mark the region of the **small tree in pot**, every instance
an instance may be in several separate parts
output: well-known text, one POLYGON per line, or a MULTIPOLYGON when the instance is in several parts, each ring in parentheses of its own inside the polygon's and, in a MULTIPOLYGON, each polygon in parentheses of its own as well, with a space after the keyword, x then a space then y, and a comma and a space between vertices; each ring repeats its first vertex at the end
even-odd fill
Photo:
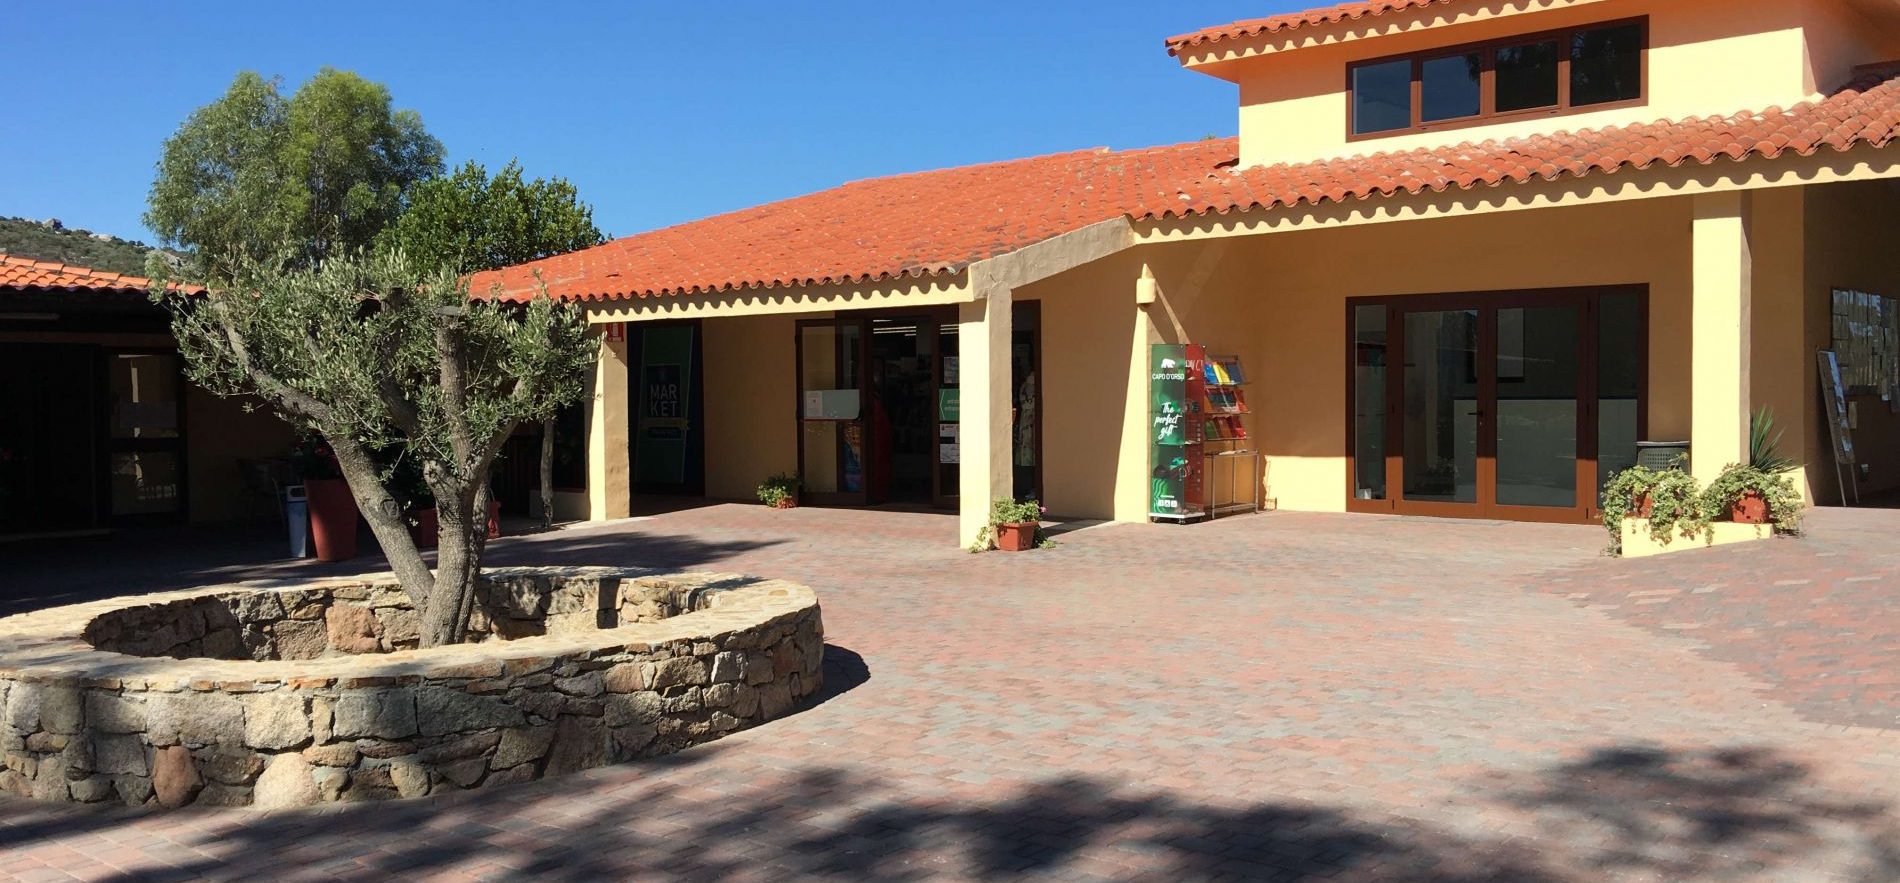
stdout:
POLYGON ((597 344, 578 309, 541 295, 524 304, 472 299, 464 282, 451 272, 422 273, 394 252, 326 259, 311 269, 283 269, 281 263, 239 260, 227 283, 198 296, 155 293, 172 311, 172 328, 192 380, 216 395, 258 397, 288 422, 326 439, 361 511, 421 618, 421 646, 454 643, 466 633, 486 537, 490 466, 519 421, 544 419, 582 394, 584 378, 595 362, 597 344), (403 505, 374 453, 394 449, 417 464, 435 505, 442 538, 433 574, 410 536, 403 505))

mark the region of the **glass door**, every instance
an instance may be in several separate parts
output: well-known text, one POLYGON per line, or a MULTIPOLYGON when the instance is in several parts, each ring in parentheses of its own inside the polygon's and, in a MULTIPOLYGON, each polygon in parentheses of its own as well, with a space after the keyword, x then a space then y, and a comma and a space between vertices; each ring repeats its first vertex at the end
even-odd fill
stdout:
POLYGON ((1348 510, 1538 521, 1586 522, 1597 517, 1600 488, 1610 473, 1629 464, 1645 429, 1646 293, 1641 286, 1355 299, 1349 302, 1348 510))
POLYGON ((864 406, 869 333, 864 319, 803 320, 797 324, 799 453, 802 499, 813 504, 863 505, 868 501, 867 414, 864 406))

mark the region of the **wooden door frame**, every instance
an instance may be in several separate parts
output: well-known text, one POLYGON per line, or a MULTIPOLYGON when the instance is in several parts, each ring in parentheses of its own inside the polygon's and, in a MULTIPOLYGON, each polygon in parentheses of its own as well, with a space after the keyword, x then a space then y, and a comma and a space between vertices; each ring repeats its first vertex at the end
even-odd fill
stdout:
MULTIPOLYGON (((870 417, 865 406, 867 399, 870 316, 864 312, 846 315, 796 320, 794 329, 795 363, 793 414, 797 435, 797 470, 800 476, 800 502, 814 505, 863 506, 868 502, 870 477, 868 437, 865 446, 865 462, 861 463, 861 489, 857 492, 812 492, 804 487, 805 441, 805 424, 810 423, 832 423, 840 425, 841 433, 845 424, 857 424, 863 434, 870 417), (807 419, 803 414, 804 376, 804 330, 808 327, 842 327, 854 323, 858 330, 857 377, 860 400, 860 414, 856 420, 807 419)), ((840 485, 845 474, 843 449, 840 445, 834 452, 840 485)), ((843 351, 841 346, 834 346, 834 360, 843 351)))
POLYGON ((1353 297, 1345 300, 1346 358, 1345 408, 1346 510, 1354 512, 1565 523, 1589 523, 1601 517, 1596 497, 1600 409, 1598 398, 1600 304, 1606 295, 1636 296, 1639 312, 1637 423, 1638 438, 1646 437, 1650 396, 1648 284, 1634 284, 1353 297), (1579 308, 1578 349, 1579 360, 1576 469, 1577 499, 1575 507, 1512 506, 1496 503, 1498 311, 1502 309, 1574 304, 1579 308), (1407 313, 1474 309, 1478 315, 1478 349, 1474 356, 1478 378, 1478 401, 1476 501, 1468 504, 1404 499, 1404 349, 1403 316, 1407 313), (1386 345, 1384 500, 1362 500, 1357 497, 1357 308, 1371 306, 1385 307, 1386 345))
POLYGON ((185 359, 177 349, 159 346, 122 346, 96 345, 93 360, 95 365, 94 398, 98 413, 95 429, 98 484, 95 492, 98 515, 95 524, 122 527, 184 524, 190 518, 190 450, 187 400, 192 386, 185 372, 185 359), (157 355, 170 357, 174 364, 176 434, 169 438, 138 439, 113 437, 110 412, 112 360, 121 355, 157 355), (112 458, 119 453, 170 453, 176 458, 178 491, 176 508, 169 512, 119 514, 114 511, 112 495, 112 458))

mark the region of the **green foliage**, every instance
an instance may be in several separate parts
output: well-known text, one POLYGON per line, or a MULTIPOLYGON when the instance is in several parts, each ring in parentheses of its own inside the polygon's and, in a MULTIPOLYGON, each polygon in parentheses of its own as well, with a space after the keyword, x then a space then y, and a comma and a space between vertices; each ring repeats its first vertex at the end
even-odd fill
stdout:
POLYGON ((426 465, 460 481, 480 481, 499 447, 518 421, 543 419, 581 396, 583 380, 594 365, 596 346, 577 307, 540 296, 525 304, 470 300, 466 286, 451 272, 420 273, 400 253, 327 259, 310 269, 281 269, 256 261, 240 263, 234 284, 200 297, 159 295, 173 313, 172 327, 192 380, 217 395, 259 395, 292 424, 329 440, 348 439, 372 450, 397 445, 426 465))
POLYGON ((1649 518, 1649 533, 1653 540, 1666 545, 1676 537, 1693 538, 1704 533, 1710 520, 1703 505, 1699 487, 1693 476, 1681 469, 1652 470, 1642 466, 1634 466, 1615 474, 1606 485, 1601 502, 1603 523, 1611 535, 1610 548, 1611 553, 1620 553, 1623 521, 1635 511, 1644 498, 1648 499, 1652 508, 1649 518))
POLYGON ((1800 468, 1802 464, 1797 460, 1781 453, 1780 448, 1782 433, 1775 425, 1775 419, 1771 409, 1764 405, 1750 416, 1749 465, 1763 472, 1774 475, 1800 468))
POLYGON ((1700 504, 1711 519, 1718 519, 1726 516, 1737 501, 1750 492, 1762 495, 1767 505, 1770 518, 1776 532, 1788 535, 1797 535, 1801 533, 1803 503, 1792 479, 1786 472, 1771 472, 1751 465, 1729 464, 1703 491, 1700 504))
POLYGON ((401 249, 420 266, 470 272, 510 266, 599 244, 605 240, 592 221, 592 209, 580 201, 574 187, 564 179, 524 181, 521 168, 513 160, 490 179, 484 167, 471 161, 451 173, 421 182, 410 194, 408 207, 378 239, 379 247, 401 249))
POLYGON ((412 110, 392 110, 388 89, 351 73, 325 68, 286 99, 278 83, 251 72, 241 72, 222 98, 196 110, 165 143, 144 220, 165 242, 194 248, 201 261, 197 274, 220 282, 235 279, 238 265, 286 262, 302 268, 364 248, 402 212, 409 188, 441 171, 443 148, 412 110))
POLYGON ((777 507, 789 500, 795 500, 800 486, 799 478, 795 475, 781 473, 772 475, 759 485, 757 489, 758 500, 768 506, 777 507))
POLYGON ((143 275, 150 246, 142 242, 113 238, 97 239, 92 232, 84 229, 57 227, 35 220, 20 218, 0 218, 0 254, 36 260, 59 262, 90 269, 133 275, 143 275))
POLYGON ((975 552, 986 551, 994 547, 996 527, 1007 524, 1037 523, 1036 543, 1039 548, 1052 547, 1055 543, 1044 535, 1038 523, 1047 511, 1036 500, 993 499, 988 520, 968 551, 975 552))

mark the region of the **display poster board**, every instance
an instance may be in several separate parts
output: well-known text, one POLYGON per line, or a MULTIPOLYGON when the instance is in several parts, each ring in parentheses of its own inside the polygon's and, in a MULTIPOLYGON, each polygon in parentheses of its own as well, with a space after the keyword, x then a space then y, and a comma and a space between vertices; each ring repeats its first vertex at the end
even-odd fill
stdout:
POLYGON ((1830 431, 1835 461, 1838 466, 1853 467, 1857 463, 1852 436, 1852 428, 1844 382, 1837 354, 1832 351, 1823 350, 1816 353, 1824 403, 1824 411, 1830 431))

